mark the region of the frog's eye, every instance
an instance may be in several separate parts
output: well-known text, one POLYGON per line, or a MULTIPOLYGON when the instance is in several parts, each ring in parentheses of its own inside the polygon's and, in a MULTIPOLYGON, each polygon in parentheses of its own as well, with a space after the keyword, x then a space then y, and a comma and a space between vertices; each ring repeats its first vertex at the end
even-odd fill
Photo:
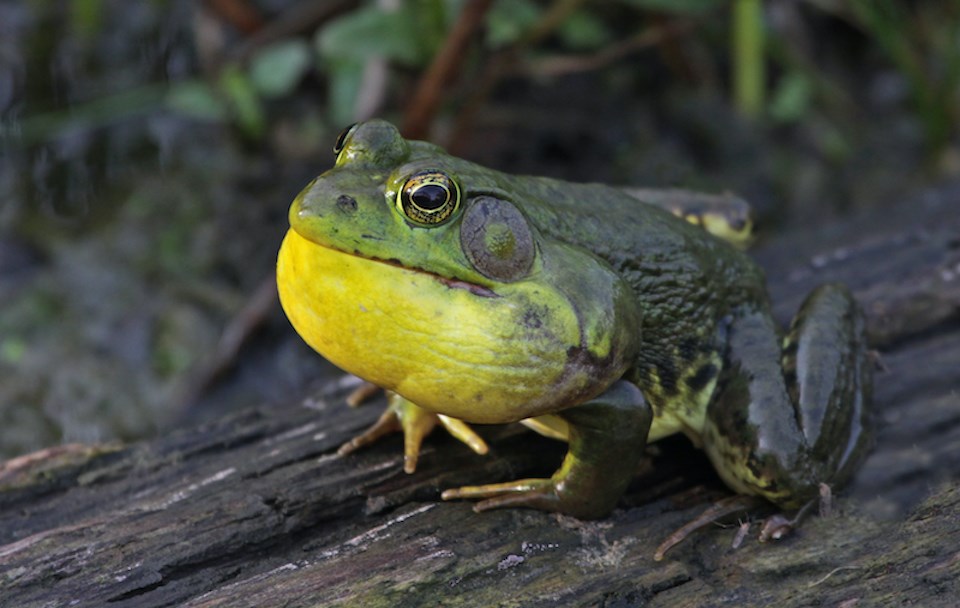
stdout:
POLYGON ((335 144, 333 149, 335 156, 339 155, 345 146, 346 140, 358 123, 353 123, 342 130, 338 136, 335 144))
POLYGON ((419 172, 411 176, 405 183, 398 194, 397 203, 399 209, 405 217, 417 223, 427 225, 436 225, 441 223, 451 216, 457 209, 460 203, 460 191, 456 182, 446 174, 440 171, 431 170, 419 172))

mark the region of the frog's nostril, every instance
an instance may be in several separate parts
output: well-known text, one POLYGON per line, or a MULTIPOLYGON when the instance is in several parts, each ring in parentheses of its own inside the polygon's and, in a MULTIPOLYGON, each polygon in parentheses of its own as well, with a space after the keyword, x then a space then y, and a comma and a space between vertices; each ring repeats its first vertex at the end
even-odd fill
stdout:
POLYGON ((336 205, 339 210, 347 212, 352 212, 356 211, 357 207, 357 201, 352 197, 348 195, 339 195, 336 201, 336 205))

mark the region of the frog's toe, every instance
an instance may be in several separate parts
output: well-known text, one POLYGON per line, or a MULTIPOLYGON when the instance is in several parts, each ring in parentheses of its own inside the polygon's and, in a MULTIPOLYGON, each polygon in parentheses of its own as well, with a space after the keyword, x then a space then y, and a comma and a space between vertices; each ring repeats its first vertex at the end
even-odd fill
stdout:
POLYGON ((439 421, 451 435, 468 446, 476 453, 480 455, 484 455, 488 453, 489 449, 484 440, 466 423, 458 419, 443 415, 438 415, 439 421))
POLYGON ((360 448, 370 445, 374 443, 384 436, 401 430, 400 420, 394 411, 388 408, 375 423, 362 433, 341 445, 337 450, 337 454, 343 456, 351 453, 360 448))
POLYGON ((357 407, 370 399, 382 389, 376 385, 369 382, 362 382, 359 386, 352 391, 346 398, 346 403, 351 407, 357 407))
POLYGON ((412 407, 395 408, 404 436, 404 472, 409 473, 415 472, 423 439, 435 428, 438 421, 437 415, 416 406, 406 401, 412 407))
POLYGON ((478 512, 507 507, 526 507, 544 510, 556 511, 560 501, 554 480, 550 479, 525 479, 509 482, 476 486, 466 486, 454 489, 445 490, 440 497, 444 500, 467 499, 483 499, 474 506, 474 510, 478 512))

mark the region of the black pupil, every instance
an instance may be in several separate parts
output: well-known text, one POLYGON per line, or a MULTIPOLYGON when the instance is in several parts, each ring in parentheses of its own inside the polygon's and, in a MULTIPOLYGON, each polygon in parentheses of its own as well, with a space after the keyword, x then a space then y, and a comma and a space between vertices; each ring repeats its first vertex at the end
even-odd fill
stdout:
POLYGON ((417 189, 411 196, 414 203, 422 209, 432 211, 440 208, 448 201, 448 192, 446 188, 435 184, 426 184, 417 189))

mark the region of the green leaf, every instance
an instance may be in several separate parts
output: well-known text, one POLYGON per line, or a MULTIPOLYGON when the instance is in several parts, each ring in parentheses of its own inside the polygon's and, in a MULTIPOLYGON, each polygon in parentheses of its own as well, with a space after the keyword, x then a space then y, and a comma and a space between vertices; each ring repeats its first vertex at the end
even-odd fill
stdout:
POLYGON ((802 118, 807 112, 811 105, 813 89, 810 79, 800 72, 791 72, 784 76, 774 94, 769 110, 772 118, 780 122, 794 122, 802 118))
POLYGON ((245 134, 254 138, 260 138, 265 131, 266 123, 262 105, 249 77, 235 63, 225 67, 221 73, 219 83, 221 91, 225 94, 230 104, 235 119, 238 125, 245 134))
POLYGON ((486 17, 487 34, 485 43, 492 48, 499 48, 514 43, 537 22, 541 15, 542 9, 536 4, 529 0, 499 0, 493 4, 486 17))
POLYGON ((321 56, 328 59, 364 61, 374 57, 382 57, 413 66, 421 65, 429 59, 418 42, 419 33, 410 10, 385 11, 374 7, 357 10, 331 22, 316 34, 315 44, 321 56))
POLYGON ((172 85, 166 94, 165 101, 166 106, 175 111, 190 117, 212 121, 222 121, 227 117, 228 113, 226 106, 210 85, 202 81, 186 81, 172 85))
POLYGON ((346 125, 354 121, 357 97, 360 89, 363 71, 363 62, 355 60, 336 60, 329 63, 329 105, 330 117, 333 124, 346 125))
POLYGON ((567 47, 574 50, 580 50, 597 49, 610 42, 612 36, 606 24, 592 13, 581 9, 573 14, 561 24, 558 33, 567 47))
POLYGON ((283 41, 266 47, 259 51, 252 59, 249 71, 250 78, 255 89, 264 96, 270 98, 282 97, 291 93, 311 66, 311 53, 309 44, 300 39, 283 41))

